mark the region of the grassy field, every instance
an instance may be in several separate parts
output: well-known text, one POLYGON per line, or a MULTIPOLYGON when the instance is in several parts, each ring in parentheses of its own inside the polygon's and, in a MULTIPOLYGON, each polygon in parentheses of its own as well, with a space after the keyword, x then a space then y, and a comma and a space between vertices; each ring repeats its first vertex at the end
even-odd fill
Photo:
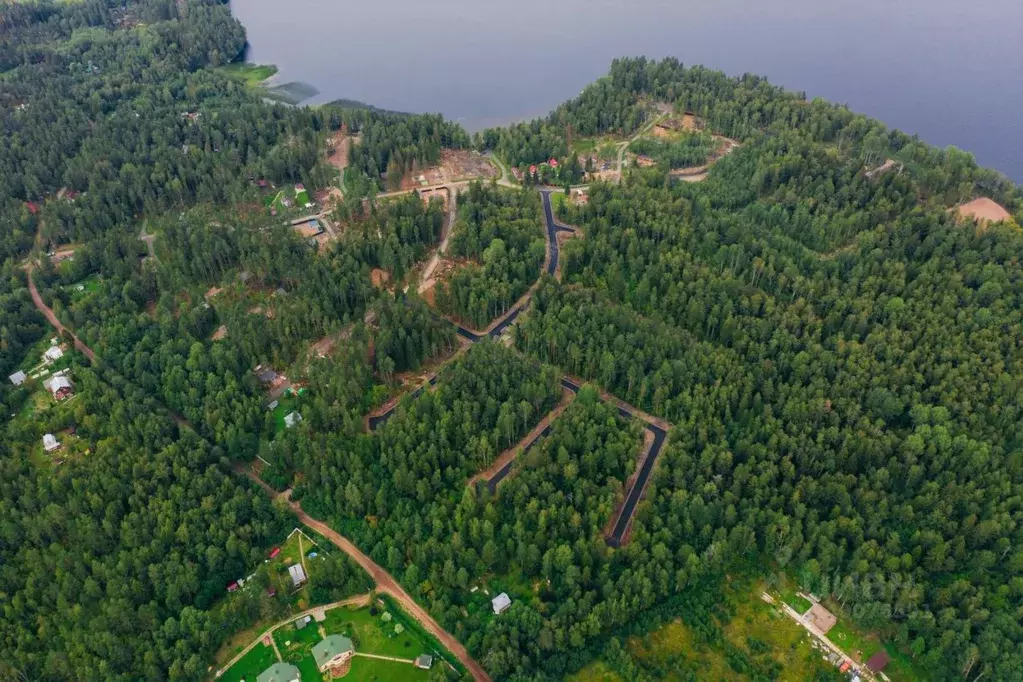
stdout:
POLYGON ((413 629, 407 627, 399 634, 395 634, 395 627, 403 619, 394 617, 395 613, 390 611, 392 618, 389 623, 383 618, 384 610, 377 607, 377 615, 372 615, 370 607, 355 609, 335 609, 328 612, 326 620, 323 625, 327 634, 343 634, 350 637, 356 645, 356 651, 412 659, 423 653, 432 653, 431 649, 417 634, 413 629))
MULTIPOLYGON (((355 656, 352 662, 351 668, 346 678, 354 681, 365 682, 400 682, 420 680, 427 680, 430 674, 426 671, 416 668, 409 664, 355 656)), ((305 682, 306 678, 303 670, 303 682, 305 682)))
MULTIPOLYGON (((695 673, 699 679, 740 681, 758 679, 798 682, 811 679, 821 670, 835 669, 823 661, 811 644, 812 638, 798 625, 756 596, 760 594, 760 588, 749 589, 745 588, 727 592, 725 599, 733 605, 734 613, 730 619, 717 619, 722 637, 708 641, 682 619, 671 622, 645 635, 630 637, 626 643, 626 649, 637 667, 656 679, 688 679, 687 673, 695 673)), ((605 661, 597 660, 569 678, 574 682, 617 682, 623 677, 605 661)))
POLYGON ((254 682, 258 675, 277 661, 272 647, 258 644, 244 657, 235 665, 218 678, 219 682, 240 682, 244 680, 248 682, 254 682))
POLYGON ((260 65, 237 62, 219 68, 219 70, 227 75, 244 80, 248 86, 256 86, 277 73, 277 67, 273 65, 260 65))
POLYGON ((100 278, 98 274, 94 273, 77 282, 66 287, 72 294, 72 299, 75 300, 76 296, 83 297, 88 294, 94 293, 98 290, 100 283, 100 278))
POLYGON ((607 664, 599 660, 592 663, 576 673, 567 677, 565 682, 625 682, 624 678, 609 668, 607 664))

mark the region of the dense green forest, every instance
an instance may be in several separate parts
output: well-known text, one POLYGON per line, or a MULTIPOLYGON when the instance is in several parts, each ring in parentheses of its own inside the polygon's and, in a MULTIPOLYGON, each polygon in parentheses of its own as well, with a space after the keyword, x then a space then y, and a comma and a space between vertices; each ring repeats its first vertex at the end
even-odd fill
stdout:
MULTIPOLYGON (((28 297, 25 264, 53 312, 103 358, 95 367, 68 350, 76 397, 55 403, 36 378, 0 391, 7 418, 0 444, 0 679, 200 680, 227 636, 287 609, 263 590, 224 601, 225 585, 255 567, 295 522, 232 469, 262 458, 262 478, 338 529, 396 578, 497 680, 557 680, 599 658, 630 679, 662 679, 665 669, 640 665, 622 651, 622 639, 684 614, 707 642, 720 642, 722 581, 781 572, 843 607, 843 616, 892 643, 931 678, 968 681, 1023 679, 1023 466, 1023 234, 1016 223, 977 226, 948 211, 966 199, 989 196, 1023 222, 1023 195, 1014 184, 955 149, 939 150, 847 109, 782 90, 755 76, 733 77, 673 60, 616 60, 607 75, 543 119, 472 135, 442 118, 330 105, 314 109, 277 105, 219 68, 240 56, 245 33, 224 4, 210 0, 40 2, 0 7, 0 262, 0 376, 34 367, 53 333, 28 297), (449 251, 457 266, 437 289, 436 310, 414 292, 417 267, 437 244, 447 217, 440 201, 374 196, 454 146, 493 150, 514 166, 560 159, 572 178, 581 172, 572 149, 580 137, 629 138, 666 111, 694 112, 707 131, 676 142, 634 142, 657 166, 629 170, 620 184, 592 183, 586 205, 560 204, 559 215, 582 233, 561 248, 561 279, 540 276, 545 236, 539 193, 475 183, 460 195, 449 251), (576 375, 674 425, 625 547, 610 548, 603 535, 635 466, 642 433, 586 385, 534 447, 519 457, 495 494, 467 482, 515 444, 562 400, 561 373, 576 375), (316 247, 268 215, 264 185, 303 182, 315 191, 333 183, 323 139, 339 130, 354 136, 344 201, 332 211, 338 238, 316 247), (484 340, 458 355, 455 330, 439 313, 481 329, 507 310, 540 278, 529 308, 514 327, 512 347, 484 340), (283 429, 253 368, 269 365, 300 380, 303 393, 288 397, 303 423, 283 429), (451 357, 432 384, 404 400, 375 432, 365 430, 367 414, 419 381, 424 363, 451 357), (698 183, 676 182, 668 170, 704 160, 713 145, 712 133, 741 142, 698 183), (487 593, 511 594, 512 608, 494 617, 487 593), (57 460, 39 442, 50 431, 67 443, 57 460), (56 263, 45 255, 71 242, 75 257, 56 263), (889 158, 901 171, 868 175, 889 158), (152 259, 139 231, 156 236, 152 259)), ((337 556, 316 594, 323 602, 367 589, 368 577, 337 556)), ((779 671, 762 657, 732 650, 731 669, 767 680, 779 671)))
MULTIPOLYGON (((111 385, 87 368, 75 372, 80 394, 68 419, 91 450, 84 460, 53 469, 34 467, 20 443, 0 445, 3 523, 0 532, 4 656, 0 674, 11 680, 16 669, 28 679, 198 679, 223 634, 210 609, 223 587, 262 561, 264 548, 287 530, 288 519, 258 493, 240 486, 217 465, 216 450, 189 429, 178 429, 145 392, 132 384, 111 385)), ((233 627, 244 626, 248 621, 240 617, 229 621, 233 627)))
POLYGON ((476 182, 459 197, 459 212, 449 248, 450 255, 456 259, 466 259, 468 263, 455 269, 438 287, 436 300, 439 309, 479 330, 485 328, 489 322, 507 312, 538 277, 545 255, 544 231, 540 200, 537 194, 511 191, 476 182))

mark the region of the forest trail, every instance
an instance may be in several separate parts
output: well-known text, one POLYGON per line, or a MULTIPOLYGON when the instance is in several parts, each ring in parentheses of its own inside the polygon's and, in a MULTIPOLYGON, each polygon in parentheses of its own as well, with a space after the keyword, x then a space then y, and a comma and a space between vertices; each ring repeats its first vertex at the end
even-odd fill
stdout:
POLYGON ((97 366, 100 362, 96 353, 61 323, 51 308, 45 304, 34 282, 33 275, 34 264, 28 264, 26 268, 29 292, 35 306, 56 330, 60 336, 67 332, 71 335, 75 348, 85 355, 93 366, 97 366))
POLYGON ((507 167, 501 159, 492 151, 486 153, 486 156, 500 169, 501 175, 497 184, 508 187, 517 187, 509 178, 509 173, 507 167))
POLYGON ((471 656, 465 648, 456 638, 441 627, 400 585, 391 575, 360 550, 349 540, 332 529, 326 524, 310 516, 302 510, 300 503, 290 501, 290 490, 279 494, 247 467, 240 465, 235 469, 245 475, 272 496, 286 500, 302 524, 322 535, 344 552, 371 576, 377 585, 377 591, 388 595, 393 598, 434 637, 446 648, 455 655, 478 682, 489 682, 490 678, 484 670, 471 656))
POLYGON ((449 187, 448 218, 444 227, 440 245, 433 254, 423 272, 418 290, 419 295, 434 286, 433 275, 442 255, 446 253, 457 215, 457 207, 458 187, 449 187))
POLYGON ((272 637, 272 633, 280 628, 306 616, 313 616, 331 610, 348 606, 363 607, 369 605, 371 598, 371 592, 325 605, 314 607, 293 615, 272 625, 255 638, 240 652, 217 670, 216 677, 218 677, 233 666, 246 655, 265 638, 270 635, 278 660, 282 660, 280 654, 272 637))
POLYGON ((651 130, 659 122, 667 116, 662 114, 655 117, 632 137, 618 144, 617 171, 618 176, 617 183, 621 184, 624 159, 624 156, 629 146, 651 130))
POLYGON ((414 664, 414 659, 410 659, 384 655, 359 652, 355 652, 353 656, 358 656, 368 658, 388 661, 409 664, 414 664))
POLYGON ((138 236, 138 238, 146 244, 150 258, 157 260, 154 247, 155 235, 151 234, 147 234, 145 225, 143 225, 138 236))

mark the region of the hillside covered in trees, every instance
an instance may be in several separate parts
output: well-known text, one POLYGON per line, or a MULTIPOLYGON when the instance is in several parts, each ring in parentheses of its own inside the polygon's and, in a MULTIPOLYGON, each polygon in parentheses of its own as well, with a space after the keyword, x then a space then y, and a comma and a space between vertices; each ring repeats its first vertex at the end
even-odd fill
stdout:
MULTIPOLYGON (((0 448, 0 679, 201 680, 221 643, 272 605, 223 601, 226 585, 259 562, 296 520, 236 472, 256 462, 260 477, 342 533, 398 581, 496 680, 560 680, 600 657, 630 671, 621 641, 676 617, 717 643, 712 617, 723 583, 781 573, 829 600, 936 680, 1023 680, 1023 234, 1021 189, 957 149, 939 150, 846 109, 781 90, 754 76, 735 78, 675 61, 617 60, 607 75, 543 119, 472 135, 444 119, 329 105, 314 109, 277 105, 219 67, 238 58, 245 34, 224 4, 210 0, 39 2, 0 7, 0 119, 6 142, 0 149, 0 374, 36 374, 0 390, 6 417, 0 448), (541 201, 535 189, 476 183, 461 192, 448 250, 457 267, 429 302, 416 295, 417 273, 440 243, 449 213, 439 200, 374 195, 451 148, 474 147, 516 165, 566 158, 580 136, 628 139, 666 110, 698 117, 705 131, 682 142, 637 144, 655 163, 626 171, 620 182, 591 182, 585 203, 559 202, 559 217, 580 233, 562 245, 557 278, 540 274, 546 250, 541 201), (265 184, 336 190, 324 138, 352 134, 346 193, 331 213, 342 228, 334 240, 312 245, 267 209, 265 184), (641 428, 600 397, 603 390, 673 425, 624 546, 611 547, 604 536, 644 447, 641 428), (465 350, 447 317, 480 329, 506 312, 540 278, 536 293, 503 341, 482 340, 465 350), (43 386, 39 358, 52 336, 64 342, 76 396, 57 402, 43 386), (563 411, 513 463, 497 490, 471 483, 561 404, 563 411), (56 316, 100 356, 94 366, 49 327, 28 294, 29 275, 56 316), (713 135, 736 141, 701 182, 682 182, 670 172, 706 157, 713 135), (952 210, 977 196, 996 200, 1015 220, 979 225, 952 210), (591 382, 566 404, 564 374, 591 382), (495 616, 489 594, 511 594, 511 608, 495 616), (256 367, 287 373, 291 386, 272 384, 256 367), (65 443, 55 456, 42 448, 46 432, 65 443), (286 410, 303 419, 284 427, 286 410), (65 247, 74 258, 47 257, 65 247)), ((367 577, 341 562, 324 600, 366 588, 367 577)), ((737 676, 776 675, 759 653, 729 662, 737 676)), ((643 668, 643 680, 664 677, 662 669, 643 668)))

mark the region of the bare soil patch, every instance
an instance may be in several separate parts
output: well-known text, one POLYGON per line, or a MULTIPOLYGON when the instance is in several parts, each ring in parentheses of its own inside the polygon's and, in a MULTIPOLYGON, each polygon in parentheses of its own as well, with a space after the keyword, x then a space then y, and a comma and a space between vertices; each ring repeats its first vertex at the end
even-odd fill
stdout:
POLYGON ((490 162, 488 158, 476 152, 467 150, 445 149, 441 153, 440 164, 422 169, 415 169, 402 180, 401 189, 413 189, 420 186, 442 184, 461 180, 497 178, 500 174, 498 169, 490 162))
POLYGON ((982 224, 992 222, 1009 221, 1012 217, 1004 207, 987 197, 981 197, 969 202, 961 205, 956 208, 957 213, 960 219, 972 219, 982 224))
POLYGON ((669 139, 674 137, 671 130, 662 124, 658 124, 653 127, 652 132, 653 136, 658 138, 665 139, 669 139))
POLYGON ((341 172, 348 166, 350 149, 353 143, 353 138, 348 135, 346 129, 344 127, 328 140, 327 159, 329 164, 335 167, 341 172))
POLYGON ((63 249, 54 251, 50 259, 52 263, 56 264, 73 258, 75 252, 75 248, 63 248, 63 249))
POLYGON ((390 280, 390 274, 387 272, 379 268, 372 269, 370 274, 372 283, 374 287, 381 288, 385 287, 390 280))
POLYGON ((323 233, 323 227, 318 225, 314 227, 311 220, 310 222, 299 224, 294 228, 300 236, 307 239, 316 237, 323 233))
POLYGON ((228 328, 224 325, 220 325, 216 331, 212 334, 211 340, 216 341, 222 340, 227 337, 228 333, 228 328))

